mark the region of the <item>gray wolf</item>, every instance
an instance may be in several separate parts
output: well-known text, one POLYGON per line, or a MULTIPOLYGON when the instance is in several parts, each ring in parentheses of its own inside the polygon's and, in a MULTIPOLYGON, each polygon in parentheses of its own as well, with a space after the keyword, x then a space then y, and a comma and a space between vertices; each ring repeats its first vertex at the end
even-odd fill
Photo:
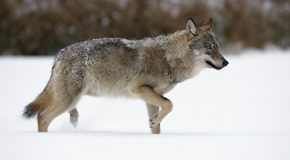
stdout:
POLYGON ((82 95, 103 96, 116 96, 133 97, 141 99, 145 101, 148 109, 149 123, 152 133, 156 134, 160 134, 160 123, 171 111, 173 106, 172 102, 163 95, 175 87, 175 85, 198 74, 203 68, 213 68, 219 70, 228 65, 228 61, 219 53, 217 37, 213 31, 213 20, 210 18, 202 27, 197 27, 194 21, 191 18, 187 21, 185 29, 173 33, 166 36, 162 35, 154 38, 146 38, 139 40, 130 40, 118 38, 109 38, 95 39, 74 44, 67 47, 58 52, 53 65, 51 76, 43 92, 32 102, 26 106, 23 115, 27 118, 31 118, 37 116, 39 132, 47 132, 49 125, 54 118, 63 113, 68 111, 70 115, 70 121, 76 127, 78 120, 78 112, 76 108, 76 104, 82 95))

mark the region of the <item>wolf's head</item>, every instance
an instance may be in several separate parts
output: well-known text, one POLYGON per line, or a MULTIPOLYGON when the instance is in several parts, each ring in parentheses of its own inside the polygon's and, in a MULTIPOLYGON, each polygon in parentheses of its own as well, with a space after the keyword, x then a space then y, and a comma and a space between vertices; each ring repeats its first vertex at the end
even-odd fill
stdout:
POLYGON ((205 66, 219 70, 228 65, 229 63, 220 53, 218 50, 218 45, 217 38, 212 28, 213 26, 213 19, 211 18, 201 27, 197 27, 192 19, 191 18, 187 20, 186 29, 187 33, 188 31, 189 37, 187 45, 187 53, 189 54, 198 62, 205 65, 205 66))

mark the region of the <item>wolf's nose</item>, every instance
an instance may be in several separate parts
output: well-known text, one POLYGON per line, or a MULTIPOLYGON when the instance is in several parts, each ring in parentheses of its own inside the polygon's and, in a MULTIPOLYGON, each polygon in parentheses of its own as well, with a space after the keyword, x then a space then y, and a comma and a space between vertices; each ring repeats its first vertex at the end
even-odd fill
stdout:
POLYGON ((226 66, 230 63, 226 60, 223 61, 223 66, 226 66))

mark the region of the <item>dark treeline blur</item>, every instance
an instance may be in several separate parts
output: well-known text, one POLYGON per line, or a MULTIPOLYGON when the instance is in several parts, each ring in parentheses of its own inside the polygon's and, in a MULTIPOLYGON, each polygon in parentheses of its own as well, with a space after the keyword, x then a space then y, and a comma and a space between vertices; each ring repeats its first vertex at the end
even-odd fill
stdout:
POLYGON ((45 55, 54 54, 60 49, 68 45, 73 43, 90 39, 106 37, 121 37, 131 39, 156 36, 160 34, 166 34, 185 28, 185 24, 188 18, 192 17, 199 26, 212 17, 215 22, 215 29, 223 46, 238 43, 245 47, 251 47, 262 48, 268 43, 277 45, 282 48, 286 48, 290 46, 290 4, 289 0, 195 0, 0 0, 0 54, 25 55, 45 55))

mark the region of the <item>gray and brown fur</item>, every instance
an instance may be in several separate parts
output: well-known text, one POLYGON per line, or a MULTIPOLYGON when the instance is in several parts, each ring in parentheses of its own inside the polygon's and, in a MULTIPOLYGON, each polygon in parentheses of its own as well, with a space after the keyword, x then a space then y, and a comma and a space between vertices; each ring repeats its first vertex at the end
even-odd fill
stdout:
POLYGON ((49 82, 43 92, 37 98, 37 99, 25 107, 24 116, 28 118, 37 116, 38 120, 38 132, 47 132, 49 125, 54 118, 63 113, 69 111, 72 125, 76 126, 78 121, 78 113, 76 107, 78 101, 82 95, 103 96, 119 96, 140 98, 145 101, 148 109, 149 123, 153 133, 157 134, 160 133, 160 123, 172 109, 173 105, 170 100, 163 96, 167 92, 171 90, 176 84, 194 76, 200 72, 204 68, 210 68, 221 69, 228 64, 228 63, 218 51, 218 46, 217 39, 212 29, 212 18, 201 27, 197 27, 192 19, 188 19, 186 29, 164 36, 160 36, 153 38, 147 38, 140 40, 129 40, 118 38, 110 38, 96 39, 78 43, 69 46, 61 50, 56 57, 49 82))

